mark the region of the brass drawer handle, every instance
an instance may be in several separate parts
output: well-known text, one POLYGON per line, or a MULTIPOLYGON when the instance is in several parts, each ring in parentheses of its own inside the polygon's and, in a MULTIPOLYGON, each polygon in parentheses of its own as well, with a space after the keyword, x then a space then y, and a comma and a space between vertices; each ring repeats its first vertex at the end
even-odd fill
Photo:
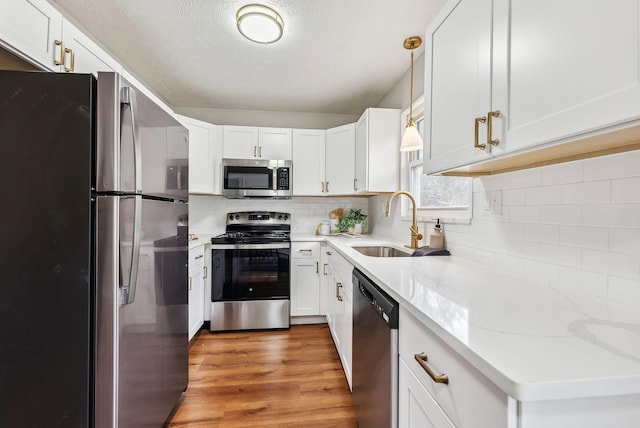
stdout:
POLYGON ((413 355, 415 359, 431 378, 434 382, 439 383, 443 383, 448 385, 449 381, 448 376, 445 374, 437 375, 430 369, 426 363, 427 361, 427 357, 426 353, 422 352, 422 353, 413 355))
POLYGON ((480 143, 479 142, 479 124, 481 123, 485 123, 486 121, 486 117, 482 116, 484 117, 476 117, 475 119, 474 132, 474 148, 477 148, 483 150, 486 148, 486 144, 480 143))
POLYGON ((499 111, 495 110, 497 111, 492 111, 488 113, 487 126, 487 141, 490 145, 497 146, 499 143, 499 139, 493 139, 492 136, 493 131, 492 130, 493 126, 493 122, 492 119, 495 118, 499 117, 499 111))
POLYGON ((340 294, 340 288, 344 287, 343 286, 341 282, 336 282, 336 297, 338 301, 342 301, 343 299, 341 295, 340 294))

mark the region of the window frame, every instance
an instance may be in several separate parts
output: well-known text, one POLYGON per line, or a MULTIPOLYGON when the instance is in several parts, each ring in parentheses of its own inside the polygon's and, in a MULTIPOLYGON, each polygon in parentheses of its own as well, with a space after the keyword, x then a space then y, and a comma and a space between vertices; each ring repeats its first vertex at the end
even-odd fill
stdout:
MULTIPOLYGON (((469 182, 468 207, 456 208, 429 208, 417 207, 417 221, 426 222, 434 222, 438 219, 448 223, 457 223, 470 224, 473 216, 473 183, 471 177, 469 182)), ((421 158, 417 158, 418 151, 406 152, 401 152, 401 189, 408 191, 415 195, 420 193, 413 190, 412 173, 414 168, 422 166, 424 161, 424 151, 428 145, 425 140, 425 149, 423 149, 421 158)), ((420 96, 412 105, 414 121, 426 120, 425 114, 424 96, 420 96)), ((403 198, 401 205, 402 215, 402 220, 411 220, 411 207, 407 198, 403 198)), ((404 131, 408 118, 409 112, 409 106, 401 114, 401 129, 404 131)))

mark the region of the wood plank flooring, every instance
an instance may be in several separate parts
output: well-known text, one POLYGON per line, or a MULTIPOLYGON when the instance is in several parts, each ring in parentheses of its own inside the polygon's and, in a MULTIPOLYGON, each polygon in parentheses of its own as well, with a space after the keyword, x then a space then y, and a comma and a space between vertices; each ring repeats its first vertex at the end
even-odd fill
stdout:
POLYGON ((350 392, 335 348, 326 324, 291 326, 290 330, 212 333, 203 330, 192 344, 190 351, 190 377, 189 386, 166 428, 191 427, 278 427, 282 428, 297 427, 356 427, 350 392))

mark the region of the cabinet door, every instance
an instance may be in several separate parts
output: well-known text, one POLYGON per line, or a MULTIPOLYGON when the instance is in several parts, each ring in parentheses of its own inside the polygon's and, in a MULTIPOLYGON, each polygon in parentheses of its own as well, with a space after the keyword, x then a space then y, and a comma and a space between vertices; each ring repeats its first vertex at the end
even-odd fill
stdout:
POLYGON ((189 192, 197 194, 220 194, 221 168, 221 127, 216 125, 179 115, 178 119, 189 131, 189 192))
POLYGON ((348 124, 342 126, 330 129, 326 131, 326 154, 325 158, 326 162, 325 170, 327 195, 344 195, 353 194, 353 182, 355 175, 355 124, 348 124))
MULTIPOLYGON (((426 34, 425 77, 425 126, 424 131, 427 162, 424 163, 424 173, 432 173, 489 157, 489 147, 485 151, 474 147, 474 130, 475 118, 485 117, 491 108, 491 46, 492 24, 492 0, 462 0, 451 4, 445 9, 428 29, 426 34)), ((486 142, 486 128, 483 124, 480 128, 479 142, 486 142)))
POLYGON ((77 73, 92 73, 97 76, 97 72, 101 71, 105 71, 122 73, 122 66, 114 59, 76 27, 67 20, 63 20, 62 38, 66 52, 63 69, 65 71, 71 71, 77 73))
POLYGON ((293 196, 322 196, 324 193, 325 171, 325 130, 320 130, 294 129, 292 135, 293 169, 293 196))
POLYGON ((292 160, 292 129, 288 128, 259 128, 259 140, 258 157, 262 159, 275 160, 292 160))
POLYGON ((402 358, 399 358, 398 420, 399 428, 455 428, 455 426, 424 387, 410 370, 402 358))
POLYGON ((307 316, 320 314, 319 304, 320 300, 320 286, 319 263, 318 259, 292 259, 291 264, 291 316, 307 316))
POLYGON ((189 252, 189 261, 188 308, 189 340, 196 334, 204 322, 204 285, 205 281, 204 274, 204 251, 205 245, 191 249, 189 252))
POLYGON ((493 150, 494 154, 513 152, 530 146, 557 140, 640 117, 640 2, 636 0, 625 0, 606 2, 596 0, 572 1, 552 1, 501 0, 496 3, 494 39, 493 102, 500 115, 496 122, 495 138, 500 137, 501 143, 493 150))
POLYGON ((369 129, 369 108, 362 115, 356 124, 355 146, 355 150, 354 154, 355 158, 354 165, 355 165, 354 182, 354 193, 362 193, 368 191, 368 151, 369 129))
POLYGON ((45 0, 12 0, 0 2, 0 44, 8 47, 32 61, 50 70, 58 70, 59 66, 54 64, 54 60, 61 59, 61 47, 56 45, 56 41, 62 41, 62 15, 45 0))
POLYGON ((253 159, 258 157, 258 142, 259 136, 257 127, 241 126, 223 126, 223 158, 248 159, 253 159))

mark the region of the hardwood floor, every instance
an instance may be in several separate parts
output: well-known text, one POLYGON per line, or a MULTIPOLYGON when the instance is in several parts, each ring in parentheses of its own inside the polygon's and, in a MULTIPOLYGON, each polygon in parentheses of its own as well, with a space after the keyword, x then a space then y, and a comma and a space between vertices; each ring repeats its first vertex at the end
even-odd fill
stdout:
POLYGON ((190 382, 182 401, 166 427, 170 428, 185 427, 327 427, 356 427, 350 392, 336 351, 326 324, 291 326, 290 330, 217 333, 202 331, 190 348, 190 382))

